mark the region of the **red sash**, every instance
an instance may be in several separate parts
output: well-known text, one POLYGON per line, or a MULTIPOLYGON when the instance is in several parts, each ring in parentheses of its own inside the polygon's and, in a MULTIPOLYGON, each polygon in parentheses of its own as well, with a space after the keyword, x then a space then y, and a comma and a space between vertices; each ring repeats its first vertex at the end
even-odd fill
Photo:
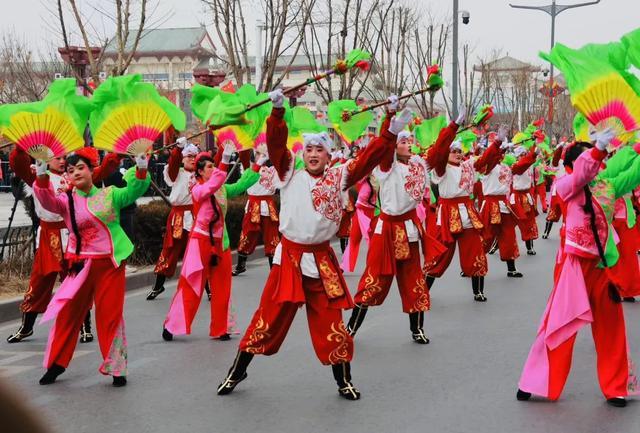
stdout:
POLYGON ((503 203, 512 214, 513 211, 507 200, 507 195, 486 195, 480 212, 481 221, 485 227, 492 225, 499 225, 502 221, 502 217, 500 209, 500 203, 503 203))
MULTIPOLYGON (((260 224, 261 214, 261 202, 266 201, 268 206, 270 219, 275 222, 279 222, 278 213, 276 207, 275 201, 273 196, 257 196, 249 195, 247 203, 247 212, 250 217, 249 220, 251 223, 256 225, 260 224)), ((255 230, 259 230, 258 226, 255 230)))
POLYGON ((464 229, 458 205, 463 204, 467 211, 470 220, 474 229, 481 230, 484 226, 481 221, 480 217, 470 197, 466 196, 450 198, 438 197, 438 210, 440 217, 440 221, 441 239, 446 243, 452 243, 454 240, 452 234, 461 233, 464 229))
POLYGON ((172 206, 170 213, 167 219, 166 232, 169 236, 164 237, 169 240, 167 243, 169 247, 173 246, 173 239, 179 239, 183 236, 184 218, 184 213, 187 211, 192 211, 192 205, 181 205, 179 206, 172 206))

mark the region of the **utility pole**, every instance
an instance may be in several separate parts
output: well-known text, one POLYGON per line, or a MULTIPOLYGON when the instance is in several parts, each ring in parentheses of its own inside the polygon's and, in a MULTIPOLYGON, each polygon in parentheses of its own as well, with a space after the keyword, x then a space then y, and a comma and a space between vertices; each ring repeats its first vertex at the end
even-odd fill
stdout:
MULTIPOLYGON (((560 5, 556 4, 556 0, 552 0, 552 4, 544 6, 538 6, 516 5, 510 4, 510 7, 520 9, 527 9, 543 11, 550 15, 551 19, 551 42, 550 46, 552 50, 555 43, 555 19, 557 15, 568 9, 576 8, 593 5, 600 3, 600 0, 570 5, 560 5)), ((553 121, 554 75, 554 64, 550 62, 549 100, 549 107, 547 127, 547 133, 549 137, 553 137, 553 121)))
MULTIPOLYGON (((260 88, 262 77, 262 33, 266 26, 264 22, 259 20, 256 24, 256 41, 255 64, 255 86, 258 91, 262 90, 260 88)), ((270 90, 269 88, 264 90, 270 90)))
POLYGON ((458 115, 458 44, 458 28, 459 0, 453 0, 453 29, 452 42, 453 46, 452 69, 452 114, 452 118, 456 119, 458 115))

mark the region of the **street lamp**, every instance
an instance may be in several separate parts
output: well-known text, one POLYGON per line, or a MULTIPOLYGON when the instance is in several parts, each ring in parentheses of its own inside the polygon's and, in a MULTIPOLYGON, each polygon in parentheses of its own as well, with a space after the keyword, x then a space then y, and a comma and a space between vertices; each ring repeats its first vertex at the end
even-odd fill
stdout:
POLYGON ((453 80, 452 81, 452 109, 453 117, 456 118, 458 114, 458 40, 458 15, 462 13, 462 21, 466 26, 470 21, 470 13, 466 10, 459 12, 459 0, 453 0, 453 29, 452 42, 453 48, 452 71, 453 80))
MULTIPOLYGON (((517 5, 510 4, 510 7, 520 9, 527 9, 543 11, 550 15, 551 19, 551 49, 553 49, 555 42, 555 19, 557 15, 568 9, 581 7, 598 4, 600 0, 570 5, 560 5, 556 4, 556 0, 552 0, 552 4, 544 6, 539 6, 517 5)), ((550 63, 549 102, 548 125, 548 136, 553 136, 553 99, 555 95, 553 91, 554 87, 554 67, 553 63, 550 63)))
MULTIPOLYGON (((199 69, 193 71, 193 79, 199 84, 210 87, 218 87, 225 79, 227 73, 217 68, 216 69, 217 63, 213 58, 210 58, 208 64, 208 69, 199 69)), ((205 135, 205 145, 208 150, 213 150, 215 147, 215 139, 210 130, 205 135)))

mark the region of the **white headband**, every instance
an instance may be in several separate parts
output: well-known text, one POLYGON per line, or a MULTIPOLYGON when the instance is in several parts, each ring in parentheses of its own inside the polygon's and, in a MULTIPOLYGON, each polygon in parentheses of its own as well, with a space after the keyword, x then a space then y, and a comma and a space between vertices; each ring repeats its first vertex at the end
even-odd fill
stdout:
POLYGON ((324 147, 327 152, 331 152, 332 145, 332 141, 329 136, 327 132, 322 132, 320 133, 304 133, 302 134, 304 146, 305 147, 312 145, 313 146, 320 146, 324 147))
POLYGON ((454 141, 450 146, 450 150, 462 150, 462 143, 459 141, 454 141))
POLYGON ((186 144, 182 151, 182 156, 185 157, 198 155, 199 151, 198 147, 191 143, 187 143, 189 144, 186 144))
POLYGON ((514 151, 514 155, 517 157, 519 157, 527 153, 527 149, 522 146, 517 146, 514 151))
POLYGON ((399 142, 403 139, 407 139, 411 137, 412 136, 411 132, 406 130, 401 130, 397 135, 397 142, 399 142))

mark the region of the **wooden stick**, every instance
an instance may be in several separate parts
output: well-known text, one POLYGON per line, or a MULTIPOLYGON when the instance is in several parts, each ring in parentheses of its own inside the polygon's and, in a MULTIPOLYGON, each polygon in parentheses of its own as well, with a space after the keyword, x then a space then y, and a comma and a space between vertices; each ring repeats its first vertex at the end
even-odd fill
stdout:
MULTIPOLYGON (((348 116, 353 116, 370 110, 384 106, 390 103, 389 99, 375 104, 366 106, 358 110, 351 112, 348 116)), ((438 89, 434 89, 430 86, 398 97, 398 101, 406 99, 430 91, 435 91, 438 89)))
POLYGON ((10 142, 6 142, 8 143, 2 143, 4 144, 0 145, 0 150, 7 148, 15 144, 16 143, 10 142))
MULTIPOLYGON (((150 180, 150 185, 155 191, 161 197, 165 203, 171 207, 172 205, 170 201, 167 197, 162 191, 152 178, 150 180)), ((132 156, 128 155, 131 160, 135 163, 135 159, 132 156)), ((148 176, 151 176, 150 172, 148 176)))
MULTIPOLYGON (((158 149, 151 152, 153 154, 169 149, 178 144, 177 140, 176 142, 173 143, 162 147, 158 149)), ((199 136, 205 133, 210 129, 208 128, 203 130, 202 130, 190 136, 186 137, 187 141, 199 136)))

